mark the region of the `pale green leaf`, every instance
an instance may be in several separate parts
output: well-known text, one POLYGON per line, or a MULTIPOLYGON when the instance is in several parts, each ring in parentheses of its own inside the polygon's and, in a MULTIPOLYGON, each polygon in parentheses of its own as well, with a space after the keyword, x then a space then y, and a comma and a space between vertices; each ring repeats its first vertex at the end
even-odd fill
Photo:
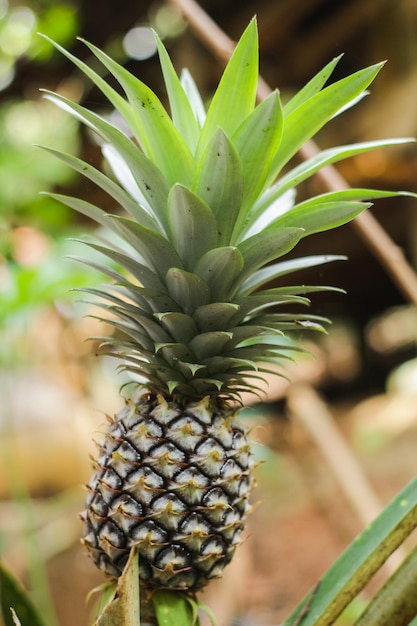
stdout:
POLYGON ((155 37, 158 49, 159 57, 166 87, 171 111, 171 115, 174 125, 185 140, 192 153, 194 153, 198 142, 200 131, 200 127, 195 116, 184 88, 174 68, 166 49, 158 35, 154 32, 155 37))
POLYGON ((201 155, 205 147, 219 127, 228 135, 231 136, 244 120, 253 110, 255 105, 258 76, 258 38, 256 21, 252 20, 242 35, 228 63, 210 104, 205 122, 202 129, 197 154, 201 155))
POLYGON ((97 244, 93 242, 87 242, 81 241, 81 242, 111 259, 126 269, 145 287, 163 292, 166 289, 163 283, 158 277, 157 273, 153 271, 138 260, 132 255, 127 255, 125 254, 115 246, 110 247, 97 244))
POLYGON ((248 278, 241 286, 238 291, 238 295, 248 295, 260 287, 273 280, 295 271, 304 270, 308 268, 339 260, 346 260, 346 257, 338 255, 316 255, 313 256, 297 258, 279 262, 268 266, 257 271, 248 278))
POLYGON ((206 110, 200 93, 191 74, 186 67, 181 72, 180 80, 191 106, 194 116, 200 129, 203 125, 206 117, 206 110))
POLYGON ((106 82, 95 70, 57 43, 44 34, 39 35, 45 39, 61 53, 65 56, 77 67, 99 88, 116 110, 124 119, 133 132, 135 124, 134 116, 132 110, 127 101, 106 82))
POLYGON ((296 187, 325 166, 336 163, 341 160, 367 152, 375 149, 398 145, 415 141, 413 138, 399 138, 373 141, 341 146, 336 147, 321 151, 318 151, 316 155, 296 166, 283 176, 274 184, 266 190, 254 205, 250 213, 251 222, 255 221, 274 201, 288 190, 296 187))
POLYGON ((237 304, 226 302, 219 302, 217 303, 210 303, 199 306, 195 311, 193 317, 201 332, 208 332, 214 330, 226 330, 230 327, 230 322, 239 310, 239 306, 237 304))
POLYGON ((241 214, 234 231, 234 240, 239 239, 240 228, 245 218, 245 210, 252 205, 263 189, 269 173, 271 163, 279 145, 282 133, 282 112, 278 92, 273 92, 262 102, 255 109, 244 121, 233 135, 231 139, 238 152, 242 165, 242 171, 244 182, 244 196, 241 214))
POLYGON ((189 347, 197 357, 198 362, 204 362, 204 360, 213 356, 220 355, 224 352, 224 348, 232 337, 231 332, 219 331, 213 331, 211 332, 202 333, 194 337, 194 339, 189 343, 189 347))
POLYGON ((343 55, 339 55, 333 59, 322 69, 304 86, 287 102, 283 108, 284 117, 288 117, 292 112, 298 108, 305 102, 318 93, 322 89, 325 84, 343 55))
POLYGON ((190 184, 193 176, 194 162, 192 155, 185 141, 174 125, 161 102, 151 89, 127 70, 95 46, 88 42, 84 42, 96 56, 118 81, 125 91, 135 114, 136 126, 139 131, 137 140, 150 160, 157 165, 171 185, 177 182, 181 182, 185 184, 190 184))
POLYGON ((350 201, 311 201, 308 205, 299 205, 292 211, 279 218, 274 222, 273 227, 282 228, 295 227, 299 224, 303 224, 304 231, 303 237, 316 233, 332 229, 343 225, 349 222, 366 209, 373 205, 369 203, 350 201))
POLYGON ((95 132, 105 141, 116 147, 119 153, 125 161, 148 203, 153 209, 164 227, 166 223, 166 207, 169 188, 166 181, 161 172, 125 134, 98 115, 58 94, 54 94, 46 91, 45 97, 75 116, 95 132))
POLYGON ((285 118, 281 143, 274 157, 271 168, 269 180, 271 182, 284 166, 306 141, 316 134, 331 118, 339 109, 358 95, 371 83, 384 64, 380 63, 354 73, 332 84, 310 98, 285 118))
POLYGON ((107 193, 124 209, 135 219, 144 225, 156 229, 160 228, 157 221, 132 198, 123 188, 101 172, 86 162, 76 157, 58 150, 43 146, 39 146, 43 149, 54 155, 67 164, 73 169, 92 181, 107 193))
POLYGON ((223 131, 219 128, 209 142, 198 163, 193 189, 211 208, 217 220, 219 246, 228 245, 240 210, 243 196, 243 180, 241 162, 234 145, 223 131))
POLYGON ((287 227, 302 226, 305 231, 304 236, 323 231, 345 224, 371 205, 364 201, 383 198, 415 195, 408 192, 401 192, 370 189, 350 188, 340 191, 327 193, 316 196, 296 205, 275 220, 272 226, 287 227))
POLYGON ((264 231, 247 239, 239 244, 238 248, 242 255, 244 260, 244 269, 239 278, 239 285, 247 278, 260 268, 282 256, 294 248, 300 239, 304 234, 303 228, 270 227, 264 231))
POLYGON ((196 262, 204 253, 217 245, 217 226, 215 218, 211 210, 198 196, 182 185, 177 184, 172 187, 168 199, 169 232, 171 241, 183 263, 184 269, 193 271, 196 262))

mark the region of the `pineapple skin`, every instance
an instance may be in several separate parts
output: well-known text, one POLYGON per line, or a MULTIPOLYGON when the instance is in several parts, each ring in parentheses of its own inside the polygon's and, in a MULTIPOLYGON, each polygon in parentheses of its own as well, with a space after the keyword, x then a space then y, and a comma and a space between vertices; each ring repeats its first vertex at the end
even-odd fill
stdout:
POLYGON ((84 525, 84 544, 96 565, 110 577, 119 577, 128 559, 130 547, 138 546, 140 580, 149 589, 162 589, 198 591, 213 579, 219 577, 232 558, 241 536, 250 507, 249 496, 253 480, 251 472, 254 465, 246 432, 236 421, 237 411, 207 397, 198 402, 178 402, 147 391, 136 401, 129 400, 112 421, 100 446, 94 474, 87 487, 88 493, 85 509, 81 515, 84 525))

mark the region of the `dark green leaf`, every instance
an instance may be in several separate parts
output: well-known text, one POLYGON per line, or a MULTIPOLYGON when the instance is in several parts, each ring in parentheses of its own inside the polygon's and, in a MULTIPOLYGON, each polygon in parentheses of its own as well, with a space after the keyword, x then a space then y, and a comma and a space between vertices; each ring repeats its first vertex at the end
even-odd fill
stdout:
POLYGON ((285 622, 285 626, 326 626, 335 622, 338 616, 349 603, 360 591, 385 561, 413 530, 417 525, 417 479, 415 479, 399 493, 384 510, 355 540, 329 570, 325 574, 318 583, 305 597, 292 614, 285 622))
POLYGON ((244 264, 242 255, 238 248, 232 247, 221 247, 209 251, 201 257, 196 266, 195 271, 208 285, 211 291, 211 300, 215 302, 227 300, 232 287, 243 269, 244 264))
POLYGON ((5 626, 14 626, 13 616, 10 609, 13 608, 22 626, 45 626, 45 623, 39 614, 26 591, 4 564, 0 562, 0 601, 1 613, 0 617, 3 617, 5 626))
POLYGON ((207 304, 210 300, 210 289, 206 282, 198 275, 176 268, 172 268, 167 272, 166 279, 166 283, 168 291, 171 297, 176 303, 180 303, 182 308, 183 312, 192 315, 196 308, 207 304))

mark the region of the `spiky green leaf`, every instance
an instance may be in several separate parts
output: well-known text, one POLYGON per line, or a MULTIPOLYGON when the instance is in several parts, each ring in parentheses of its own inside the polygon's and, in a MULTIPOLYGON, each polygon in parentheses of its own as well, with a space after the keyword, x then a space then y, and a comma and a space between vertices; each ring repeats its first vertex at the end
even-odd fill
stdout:
POLYGON ((46 98, 72 114, 99 135, 105 141, 116 147, 119 153, 125 161, 131 172, 134 179, 141 190, 148 203, 152 207, 162 224, 166 225, 166 207, 169 187, 162 173, 124 133, 98 115, 60 95, 44 90, 46 98))
POLYGON ((185 184, 190 184, 193 176, 194 162, 190 150, 185 141, 174 125, 159 99, 150 88, 94 45, 88 42, 83 41, 118 81, 125 91, 135 115, 137 135, 137 140, 150 160, 157 165, 170 185, 180 181, 185 184))
POLYGON ((256 21, 252 20, 242 35, 226 67, 209 107, 200 137, 197 154, 201 155, 205 147, 219 127, 226 133, 231 136, 244 120, 253 110, 255 105, 258 76, 258 38, 256 21))
POLYGON ((322 128, 340 108, 357 96, 371 83, 384 64, 380 63, 354 73, 332 84, 307 100, 298 107, 284 120, 282 140, 273 160, 269 179, 270 183, 281 170, 284 165, 293 157, 302 145, 322 128))
POLYGON ((238 295, 248 295, 271 281, 283 276, 294 271, 303 270, 320 265, 339 260, 346 260, 346 256, 336 255, 317 255, 313 256, 297 258, 279 262, 260 269, 250 276, 241 286, 238 291, 238 295))
POLYGON ((155 31, 154 35, 157 45, 161 67, 168 96, 172 119, 175 126, 185 141, 193 154, 198 142, 200 131, 200 127, 192 109, 189 99, 174 68, 170 58, 164 45, 155 31))
POLYGON ((334 58, 297 92, 290 99, 283 108, 284 117, 287 117, 294 111, 307 101, 318 93, 323 87, 333 72, 333 71, 343 55, 340 55, 334 58))
POLYGON ((282 111, 278 92, 273 92, 262 102, 255 109, 244 121, 232 136, 232 141, 236 148, 242 164, 242 171, 244 183, 244 199, 241 214, 235 228, 235 240, 239 235, 239 228, 244 220, 246 211, 251 207, 263 188, 269 174, 271 163, 280 143, 282 132, 282 111))

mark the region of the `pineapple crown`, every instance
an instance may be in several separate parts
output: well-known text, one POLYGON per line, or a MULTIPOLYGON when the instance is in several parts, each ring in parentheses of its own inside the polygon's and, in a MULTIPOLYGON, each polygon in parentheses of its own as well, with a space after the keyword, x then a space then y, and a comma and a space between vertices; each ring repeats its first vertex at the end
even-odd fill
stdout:
POLYGON ((188 397, 208 395, 238 398, 241 391, 256 391, 259 380, 270 367, 290 355, 294 347, 286 338, 287 331, 305 329, 323 330, 324 318, 303 313, 285 313, 285 305, 309 304, 308 294, 330 286, 270 286, 285 275, 344 257, 324 255, 281 260, 303 237, 345 224, 369 206, 372 199, 405 193, 364 189, 350 189, 327 193, 296 203, 295 187, 326 165, 375 148, 401 143, 409 139, 384 140, 330 148, 293 167, 288 164, 301 146, 337 114, 359 100, 383 64, 377 64, 325 86, 340 57, 334 59, 283 106, 277 90, 256 105, 258 74, 258 42, 256 22, 252 20, 235 48, 207 110, 188 70, 178 77, 162 41, 155 35, 171 115, 150 88, 90 42, 85 44, 119 83, 125 95, 120 95, 97 72, 57 44, 51 42, 97 85, 123 120, 128 132, 62 95, 46 91, 45 97, 68 111, 102 139, 104 156, 115 175, 110 177, 76 157, 49 147, 45 148, 103 189, 124 213, 109 214, 86 200, 57 194, 48 194, 107 228, 117 237, 110 242, 90 241, 86 244, 112 261, 104 265, 91 259, 77 258, 105 273, 113 281, 110 288, 85 290, 99 297, 102 306, 113 314, 107 321, 124 335, 108 340, 111 353, 123 358, 120 368, 139 375, 154 391, 188 397))

